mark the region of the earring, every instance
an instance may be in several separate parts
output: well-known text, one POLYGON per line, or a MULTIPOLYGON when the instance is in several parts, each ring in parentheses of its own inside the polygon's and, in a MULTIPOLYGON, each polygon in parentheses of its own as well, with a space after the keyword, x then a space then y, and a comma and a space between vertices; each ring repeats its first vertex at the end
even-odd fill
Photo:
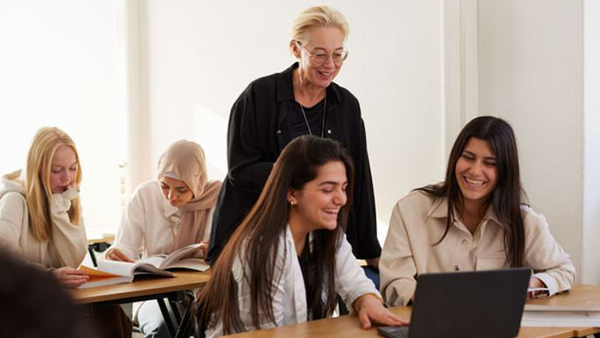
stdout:
POLYGON ((292 200, 289 201, 289 202, 291 206, 295 206, 296 204, 296 202, 292 200))

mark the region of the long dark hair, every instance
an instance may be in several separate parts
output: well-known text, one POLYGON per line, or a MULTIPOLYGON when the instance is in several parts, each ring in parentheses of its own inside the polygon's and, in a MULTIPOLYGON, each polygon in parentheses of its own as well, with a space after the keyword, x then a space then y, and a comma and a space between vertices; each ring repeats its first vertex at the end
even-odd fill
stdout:
MULTIPOLYGON (((282 276, 282 271, 276 270, 276 259, 279 249, 280 237, 286 230, 290 209, 287 198, 289 189, 301 190, 306 183, 316 178, 319 168, 331 161, 340 161, 345 165, 348 182, 346 193, 348 201, 352 201, 353 189, 353 167, 351 158, 343 147, 335 141, 311 136, 302 136, 289 143, 283 150, 276 162, 257 202, 229 240, 212 268, 210 281, 198 294, 196 301, 196 317, 199 328, 206 329, 222 321, 224 335, 244 331, 244 326, 239 313, 238 295, 239 289, 232 272, 232 268, 236 259, 241 259, 245 278, 250 288, 250 310, 253 326, 260 329, 260 320, 263 315, 270 323, 275 323, 272 304, 274 294, 273 281, 278 281, 282 276)), ((345 230, 350 205, 348 203, 339 212, 336 230, 317 230, 313 232, 309 255, 308 286, 307 294, 312 296, 308 301, 309 314, 313 318, 322 318, 331 314, 335 306, 335 285, 334 278, 336 250, 345 230), (323 292, 327 295, 324 301, 323 292)))
POLYGON ((525 195, 521 186, 518 154, 515 136, 512 127, 502 119, 490 116, 481 116, 472 120, 462 129, 453 146, 449 157, 445 180, 440 184, 426 186, 418 189, 436 197, 446 197, 448 202, 448 217, 445 231, 442 237, 435 245, 439 244, 446 236, 454 220, 454 213, 455 207, 459 207, 463 204, 462 197, 456 178, 456 164, 469 140, 475 138, 483 140, 488 143, 496 157, 497 183, 495 188, 487 201, 481 207, 486 208, 491 204, 494 208, 499 220, 506 228, 504 240, 507 258, 513 267, 519 267, 524 265, 524 225, 520 207, 525 195))

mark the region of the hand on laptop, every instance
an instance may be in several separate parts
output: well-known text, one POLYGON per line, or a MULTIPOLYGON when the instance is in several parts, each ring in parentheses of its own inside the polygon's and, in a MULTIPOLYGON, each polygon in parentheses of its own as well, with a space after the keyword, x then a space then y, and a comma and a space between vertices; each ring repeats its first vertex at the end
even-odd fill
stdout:
POLYGON ((408 321, 402 319, 384 307, 382 301, 377 297, 371 294, 367 294, 360 297, 354 302, 353 306, 358 314, 361 325, 364 329, 369 329, 372 327, 372 323, 376 323, 391 326, 403 326, 408 325, 408 321))

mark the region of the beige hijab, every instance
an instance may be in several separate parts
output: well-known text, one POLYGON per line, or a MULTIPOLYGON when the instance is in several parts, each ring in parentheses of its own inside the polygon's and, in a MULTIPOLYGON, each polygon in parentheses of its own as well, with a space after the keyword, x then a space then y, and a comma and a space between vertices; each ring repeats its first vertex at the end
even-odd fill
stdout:
POLYGON ((221 181, 214 181, 208 182, 206 170, 205 157, 204 152, 200 145, 194 142, 185 140, 180 140, 171 145, 161 157, 158 166, 158 178, 159 180, 166 175, 183 181, 193 192, 193 199, 181 207, 182 213, 181 227, 170 249, 171 252, 185 246, 202 241, 206 227, 211 225, 207 224, 211 208, 216 204, 221 185, 221 181))

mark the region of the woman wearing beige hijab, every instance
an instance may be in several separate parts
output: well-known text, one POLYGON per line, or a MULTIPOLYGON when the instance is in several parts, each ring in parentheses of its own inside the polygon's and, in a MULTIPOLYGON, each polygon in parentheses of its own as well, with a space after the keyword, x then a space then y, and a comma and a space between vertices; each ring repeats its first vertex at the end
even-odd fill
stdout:
MULTIPOLYGON (((207 248, 213 211, 221 185, 219 181, 208 181, 203 149, 197 143, 185 140, 180 140, 171 145, 159 160, 157 179, 143 183, 136 189, 123 215, 120 228, 114 244, 106 253, 106 259, 122 261, 133 261, 143 257, 169 253, 190 244, 202 242, 206 244, 198 253, 198 257, 204 257, 207 248)), ((145 302, 138 311, 137 318, 145 337, 166 337, 170 336, 156 302, 145 302)))

